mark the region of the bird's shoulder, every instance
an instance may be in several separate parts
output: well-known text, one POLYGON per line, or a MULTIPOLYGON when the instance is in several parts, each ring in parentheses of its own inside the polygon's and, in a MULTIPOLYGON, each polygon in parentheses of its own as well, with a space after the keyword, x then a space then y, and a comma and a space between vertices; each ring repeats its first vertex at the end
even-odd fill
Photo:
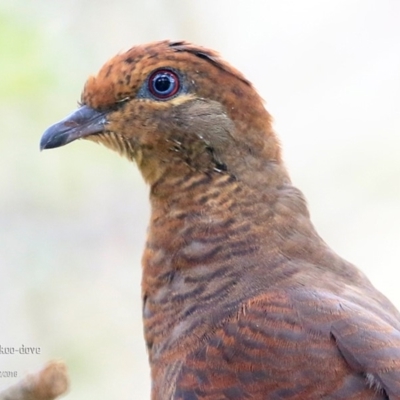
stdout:
POLYGON ((175 371, 174 382, 170 387, 174 388, 174 399, 267 398, 280 398, 290 395, 292 399, 316 398, 349 399, 397 399, 400 392, 400 332, 395 318, 383 318, 373 311, 342 297, 321 289, 295 288, 271 290, 243 303, 235 314, 217 324, 213 331, 204 336, 175 371))

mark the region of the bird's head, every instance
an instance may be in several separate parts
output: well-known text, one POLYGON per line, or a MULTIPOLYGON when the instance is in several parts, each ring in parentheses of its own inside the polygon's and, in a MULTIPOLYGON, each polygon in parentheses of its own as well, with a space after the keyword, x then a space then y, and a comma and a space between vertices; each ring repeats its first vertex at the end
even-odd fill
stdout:
POLYGON ((83 138, 101 143, 136 161, 144 177, 151 185, 167 172, 171 174, 182 174, 182 169, 213 173, 230 173, 239 177, 245 171, 267 168, 271 164, 281 165, 280 147, 271 127, 271 120, 258 94, 241 73, 222 60, 215 52, 183 42, 162 41, 132 48, 123 54, 119 54, 107 62, 96 76, 89 77, 83 90, 80 107, 66 118, 46 130, 41 139, 41 149, 55 148, 83 138))

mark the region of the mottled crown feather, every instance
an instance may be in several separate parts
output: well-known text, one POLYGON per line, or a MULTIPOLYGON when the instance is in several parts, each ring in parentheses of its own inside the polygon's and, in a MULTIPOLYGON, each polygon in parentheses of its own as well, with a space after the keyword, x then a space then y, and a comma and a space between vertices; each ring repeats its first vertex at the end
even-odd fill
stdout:
POLYGON ((229 75, 250 87, 250 82, 236 69, 223 60, 217 52, 183 41, 161 41, 143 45, 135 46, 123 53, 118 54, 105 63, 97 75, 88 78, 82 96, 81 102, 95 108, 102 109, 111 107, 117 102, 127 98, 134 97, 145 76, 155 69, 170 64, 176 67, 187 68, 188 54, 191 62, 192 69, 200 73, 212 65, 222 72, 229 75))

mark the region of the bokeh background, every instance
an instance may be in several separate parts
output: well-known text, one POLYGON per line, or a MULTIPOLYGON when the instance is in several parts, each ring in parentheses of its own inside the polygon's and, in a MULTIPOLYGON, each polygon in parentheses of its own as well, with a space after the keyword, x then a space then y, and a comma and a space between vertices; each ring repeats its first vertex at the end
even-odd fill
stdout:
MULTIPOLYGON (((109 57, 136 44, 163 39, 184 39, 216 49, 251 80, 266 100, 284 149, 284 156, 294 183, 304 191, 309 203, 313 221, 322 236, 337 252, 363 269, 378 288, 400 308, 400 78, 400 2, 393 0, 374 1, 370 0, 235 1, 133 0, 1 0, 0 8, 0 346, 39 346, 43 352, 35 356, 0 355, 0 370, 16 370, 20 376, 55 357, 67 361, 72 381, 71 399, 148 399, 150 390, 149 372, 142 334, 140 297, 141 255, 149 213, 148 192, 135 166, 102 147, 83 140, 53 151, 39 152, 38 145, 42 131, 74 109, 87 75, 96 72, 109 57)), ((0 378, 0 388, 12 383, 15 379, 0 378)))

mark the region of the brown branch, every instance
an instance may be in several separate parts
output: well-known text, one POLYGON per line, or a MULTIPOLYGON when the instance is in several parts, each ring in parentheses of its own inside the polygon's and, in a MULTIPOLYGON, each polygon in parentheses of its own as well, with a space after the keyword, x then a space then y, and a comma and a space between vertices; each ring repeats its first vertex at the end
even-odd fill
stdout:
POLYGON ((61 361, 51 361, 40 370, 34 373, 26 375, 22 380, 0 392, 0 400, 53 400, 67 391, 69 386, 69 382, 66 365, 61 361))

